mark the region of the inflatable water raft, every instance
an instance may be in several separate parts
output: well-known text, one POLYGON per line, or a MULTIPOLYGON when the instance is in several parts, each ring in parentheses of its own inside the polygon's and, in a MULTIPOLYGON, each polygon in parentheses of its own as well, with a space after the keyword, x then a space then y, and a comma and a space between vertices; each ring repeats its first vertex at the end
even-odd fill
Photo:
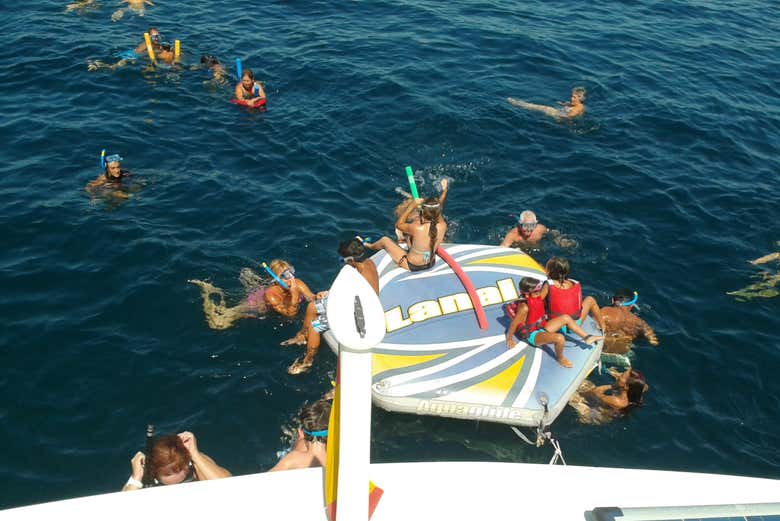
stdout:
MULTIPOLYGON (((525 276, 547 279, 543 269, 529 256, 517 250, 493 246, 452 244, 442 246, 462 269, 473 284, 487 319, 487 329, 480 329, 472 303, 464 286, 450 267, 439 257, 432 269, 413 273, 400 269, 383 250, 370 259, 376 264, 380 278, 380 300, 383 309, 386 335, 372 350, 372 394, 374 404, 391 411, 496 422, 522 426, 534 426, 551 423, 560 413, 581 382, 598 363, 603 345, 589 346, 570 334, 566 336, 565 355, 575 366, 566 369, 556 362, 552 346, 533 347, 521 341, 511 350, 506 348, 505 335, 509 320, 504 311, 505 305, 518 299, 518 281, 525 276)), ((590 334, 600 333, 594 322, 589 316, 582 327, 590 334)), ((335 352, 339 345, 332 332, 325 332, 324 338, 335 352)), ((330 308, 327 318, 332 321, 330 308)))

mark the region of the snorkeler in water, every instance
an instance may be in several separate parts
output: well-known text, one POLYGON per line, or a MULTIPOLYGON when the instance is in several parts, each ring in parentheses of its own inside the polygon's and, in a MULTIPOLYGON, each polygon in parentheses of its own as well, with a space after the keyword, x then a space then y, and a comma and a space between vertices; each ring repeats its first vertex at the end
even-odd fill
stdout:
POLYGON ((76 11, 80 14, 82 14, 88 9, 93 9, 97 7, 97 0, 78 0, 77 2, 71 3, 66 6, 66 12, 76 11))
POLYGON ((96 195, 98 191, 119 199, 128 199, 130 196, 124 188, 123 183, 127 178, 131 176, 130 172, 121 168, 121 161, 124 159, 118 154, 105 155, 105 149, 101 154, 101 163, 104 168, 104 172, 85 186, 85 190, 91 195, 96 195))
MULTIPOLYGON (((780 271, 774 274, 768 271, 763 271, 755 276, 761 280, 749 285, 739 290, 727 292, 727 294, 735 297, 740 301, 744 301, 756 298, 771 298, 780 295, 780 291, 776 288, 780 281, 780 271)), ((754 265, 760 265, 775 261, 780 261, 780 252, 774 252, 748 262, 754 265)), ((780 241, 778 241, 776 246, 780 246, 780 241)))
MULTIPOLYGON (((327 309, 328 291, 317 293, 314 300, 307 304, 303 323, 302 336, 297 336, 288 342, 302 345, 305 343, 307 350, 302 359, 298 359, 288 367, 288 374, 297 374, 307 371, 312 365, 321 343, 321 334, 328 330, 327 309)), ((379 294, 379 278, 376 266, 371 260, 364 258, 367 252, 363 240, 358 237, 354 237, 339 244, 338 252, 342 263, 346 264, 357 270, 359 274, 365 278, 375 292, 379 294)))
POLYGON ((329 422, 331 407, 331 402, 323 398, 312 404, 304 406, 299 416, 300 426, 297 430, 297 438, 290 452, 283 456, 269 472, 318 467, 325 467, 327 459, 327 442, 329 422))
POLYGON ((616 380, 611 384, 596 386, 589 380, 584 380, 577 391, 570 397, 569 404, 576 410, 580 423, 599 425, 607 423, 618 417, 624 416, 634 409, 642 406, 645 393, 649 388, 642 373, 630 368, 622 373, 611 367, 607 372, 616 380))
POLYGON ((116 22, 122 18, 127 10, 133 11, 137 16, 144 16, 146 5, 155 6, 155 4, 150 0, 120 0, 120 3, 124 3, 128 4, 127 8, 121 8, 114 12, 111 17, 112 21, 116 22))
POLYGON ((604 322, 604 328, 605 340, 602 353, 627 354, 636 338, 643 337, 653 346, 658 346, 659 342, 653 330, 645 321, 634 314, 638 297, 637 292, 623 288, 616 291, 611 300, 612 305, 601 308, 601 312, 604 322))
MULTIPOLYGON (((134 49, 124 51, 116 54, 120 59, 111 65, 98 60, 88 61, 87 67, 88 71, 96 71, 100 69, 108 69, 113 70, 123 67, 139 58, 148 58, 148 48, 145 40, 137 45, 134 49)), ((152 49, 154 53, 156 61, 168 64, 174 63, 175 59, 175 53, 170 44, 162 43, 160 32, 154 27, 150 27, 148 32, 152 49)))
POLYGON ((516 226, 509 230, 500 244, 501 247, 532 248, 537 246, 545 236, 549 235, 552 239, 553 243, 562 248, 574 248, 578 245, 576 241, 567 237, 557 230, 550 230, 544 225, 538 222, 536 214, 530 210, 526 210, 521 213, 516 226))
POLYGON ((203 55, 200 60, 201 66, 204 67, 210 71, 212 76, 212 81, 217 84, 222 84, 226 83, 226 70, 225 68, 216 57, 209 55, 203 55))
POLYGON ((251 106, 256 105, 266 99, 266 95, 261 83, 259 81, 255 81, 253 73, 251 69, 243 69, 241 80, 236 86, 234 90, 235 99, 243 103, 243 104, 251 106))
POLYGON ((572 119, 581 116, 585 111, 585 107, 583 103, 586 97, 586 91, 584 87, 577 87, 572 90, 571 97, 569 102, 558 102, 559 108, 549 106, 530 103, 510 97, 506 99, 510 104, 524 109, 541 112, 558 120, 563 120, 572 119))

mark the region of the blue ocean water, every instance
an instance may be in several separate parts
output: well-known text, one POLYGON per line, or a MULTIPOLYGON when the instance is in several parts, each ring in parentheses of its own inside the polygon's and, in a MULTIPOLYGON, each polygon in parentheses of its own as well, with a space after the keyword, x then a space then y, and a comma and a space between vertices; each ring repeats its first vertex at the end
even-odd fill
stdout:
MULTIPOLYGON (((129 458, 141 447, 147 421, 163 432, 192 430, 201 448, 236 475, 266 470, 290 441, 283 431, 304 400, 314 400, 329 386, 336 360, 324 345, 312 373, 292 378, 285 369, 300 352, 277 345, 296 331, 296 325, 273 318, 243 321, 227 331, 211 331, 203 321, 199 292, 185 280, 202 277, 227 290, 230 302, 240 299, 239 270, 275 257, 288 258, 311 288, 325 289, 339 268, 334 246, 352 233, 389 233, 405 164, 414 165, 424 195, 444 176, 453 180, 446 210, 452 242, 498 242, 513 223, 508 215, 532 207, 542 221, 580 244, 567 252, 549 244, 533 254, 541 263, 554 253, 569 256, 575 275, 603 304, 612 290, 624 286, 639 290, 643 316, 659 334, 661 347, 639 346, 634 365, 645 373, 651 388, 645 406, 624 420, 600 427, 580 425, 569 410, 553 426, 570 464, 667 469, 780 477, 779 363, 780 298, 741 303, 724 293, 748 285, 759 270, 745 261, 777 249, 780 196, 780 51, 780 6, 769 2, 654 1, 605 3, 532 1, 266 2, 261 7, 194 0, 184 3, 161 0, 142 17, 131 13, 112 23, 117 5, 107 1, 81 13, 65 13, 65 2, 9 0, 1 6, 5 38, 0 53, 0 224, 0 346, 4 360, 0 376, 0 508, 118 490, 129 475, 129 458), (263 81, 269 100, 266 113, 249 112, 229 104, 230 88, 211 85, 203 70, 145 70, 141 63, 112 72, 87 72, 87 59, 102 59, 137 44, 150 24, 182 42, 185 65, 196 65, 201 54, 214 54, 230 66, 237 56, 263 81), (82 187, 96 177, 99 149, 120 152, 141 186, 122 204, 89 200, 82 187), (506 96, 552 105, 579 84, 588 88, 587 115, 577 123, 563 124, 508 106, 506 96)), ((446 460, 548 461, 551 452, 524 446, 506 426, 395 414, 374 410, 373 461, 446 460)))

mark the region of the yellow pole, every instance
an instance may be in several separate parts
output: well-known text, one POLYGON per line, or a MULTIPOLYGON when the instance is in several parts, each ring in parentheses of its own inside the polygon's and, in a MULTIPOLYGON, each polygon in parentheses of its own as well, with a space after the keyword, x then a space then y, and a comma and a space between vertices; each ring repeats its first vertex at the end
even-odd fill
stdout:
POLYGON ((174 49, 175 61, 178 62, 180 58, 180 42, 177 38, 174 43, 174 49))
POLYGON ((155 56, 150 37, 147 31, 146 33, 145 31, 144 36, 146 46, 150 60, 153 65, 156 65, 156 61, 155 56))

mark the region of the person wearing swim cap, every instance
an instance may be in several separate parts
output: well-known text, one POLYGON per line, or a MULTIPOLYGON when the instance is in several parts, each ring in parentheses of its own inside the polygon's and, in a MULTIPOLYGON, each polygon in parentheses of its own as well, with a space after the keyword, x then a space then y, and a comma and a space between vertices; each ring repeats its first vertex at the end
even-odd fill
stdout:
POLYGON ((236 86, 234 92, 235 99, 249 106, 255 106, 267 98, 261 83, 259 81, 255 81, 253 73, 251 69, 243 69, 241 81, 236 86))
MULTIPOLYGON (((145 39, 133 49, 117 55, 122 56, 119 61, 113 64, 108 64, 98 60, 88 61, 88 71, 94 71, 101 69, 107 69, 114 70, 124 66, 140 57, 141 58, 148 59, 147 45, 145 39)), ((161 42, 161 36, 159 30, 152 26, 147 32, 148 32, 156 61, 168 64, 172 64, 175 60, 175 54, 171 46, 161 42)))
POLYGON ((314 403, 303 407, 299 417, 300 425, 297 430, 297 437, 292 449, 268 472, 319 467, 325 467, 327 460, 327 441, 331 402, 321 399, 314 403))
MULTIPOLYGON (((295 360, 288 368, 288 373, 292 375, 301 373, 309 370, 313 363, 321 342, 321 334, 329 329, 326 312, 328 292, 324 291, 317 294, 315 299, 307 304, 302 330, 307 350, 303 357, 295 360)), ((362 239, 355 237, 339 243, 338 251, 342 263, 349 265, 364 277, 378 296, 379 290, 378 274, 375 264, 369 259, 365 259, 366 249, 362 239)), ((291 339, 288 343, 300 343, 298 337, 291 339)))
POLYGON ((532 246, 538 243, 549 230, 546 226, 538 222, 536 215, 532 210, 526 210, 521 213, 516 226, 508 231, 500 245, 501 247, 526 246, 532 246))
POLYGON ((121 491, 129 491, 158 486, 179 484, 194 481, 204 481, 230 477, 231 473, 217 464, 214 460, 207 455, 199 451, 195 435, 190 432, 158 436, 153 439, 149 456, 141 452, 137 452, 130 462, 131 470, 131 475, 121 491), (143 483, 145 465, 149 465, 149 471, 150 483, 143 483))
POLYGON ((388 237, 384 236, 375 242, 365 244, 367 248, 374 250, 384 249, 400 268, 414 272, 431 268, 436 262, 436 250, 442 242, 448 227, 442 215, 443 207, 447 197, 448 187, 448 179, 441 179, 441 193, 439 197, 429 197, 425 199, 410 199, 404 211, 398 217, 395 227, 398 231, 408 237, 408 251, 403 249, 400 245, 388 237), (418 211, 418 218, 411 222, 406 222, 414 211, 418 211))
POLYGON ((122 183, 124 179, 130 176, 130 172, 121 168, 121 162, 123 158, 118 154, 113 154, 105 157, 104 164, 105 162, 104 172, 85 186, 85 190, 93 196, 99 189, 110 189, 110 195, 117 198, 125 199, 129 198, 129 194, 122 189, 122 183))
POLYGON ((601 307, 601 313, 604 323, 605 342, 603 348, 603 353, 624 354, 629 351, 635 339, 643 336, 652 346, 658 346, 659 342, 652 328, 642 319, 635 315, 632 311, 636 306, 638 292, 623 288, 616 291, 611 300, 612 306, 601 307))
POLYGON ((212 82, 219 84, 224 84, 226 81, 226 70, 225 68, 216 57, 209 55, 202 55, 200 61, 201 65, 206 68, 209 69, 212 75, 212 82))
POLYGON ((510 104, 524 109, 541 112, 558 120, 569 120, 581 116, 585 111, 585 107, 583 103, 586 97, 586 91, 584 87, 577 87, 572 90, 569 102, 558 102, 559 108, 549 106, 530 103, 510 97, 506 99, 510 104))

